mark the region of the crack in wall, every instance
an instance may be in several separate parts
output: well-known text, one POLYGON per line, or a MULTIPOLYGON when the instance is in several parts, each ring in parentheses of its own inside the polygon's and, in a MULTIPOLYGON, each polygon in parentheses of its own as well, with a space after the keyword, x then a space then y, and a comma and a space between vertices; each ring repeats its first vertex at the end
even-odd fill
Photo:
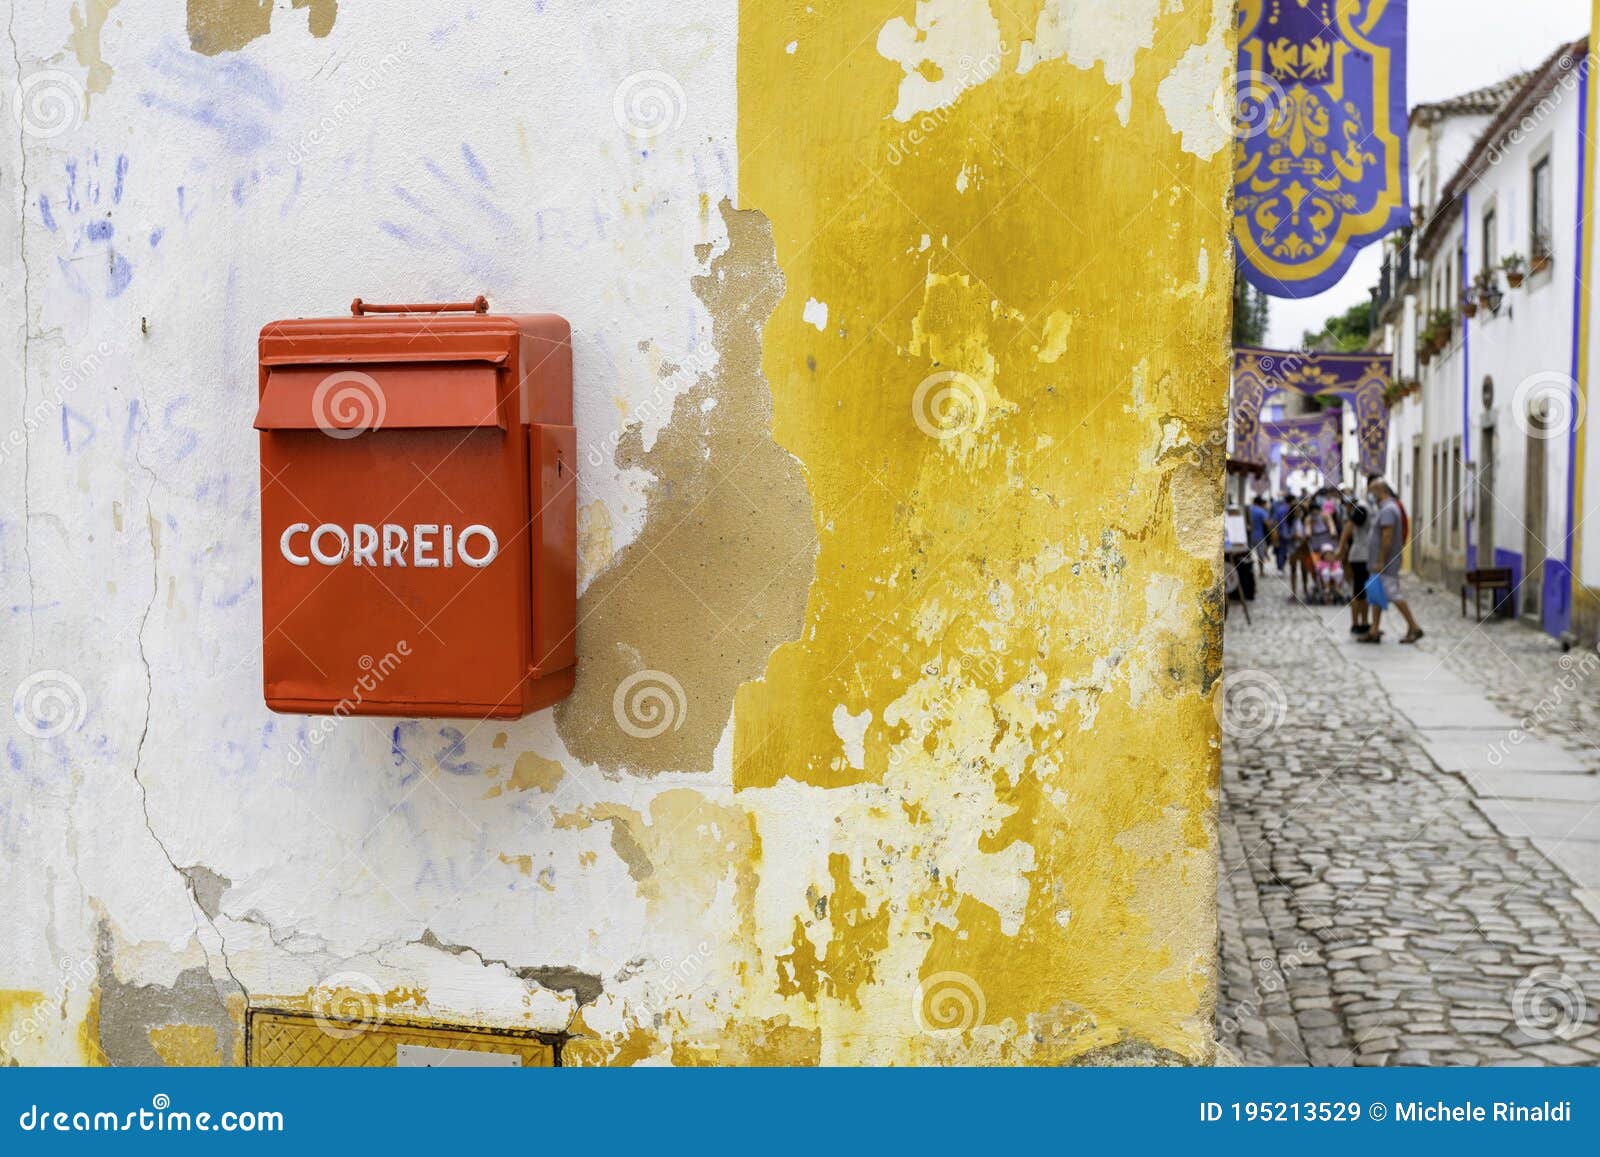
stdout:
MULTIPOLYGON (((152 527, 150 577, 151 593, 140 618, 136 638, 138 657, 145 676, 143 718, 132 767, 132 777, 139 793, 144 826, 173 871, 182 879, 191 903, 198 914, 194 923, 195 935, 210 969, 212 956, 199 927, 202 919, 216 937, 221 967, 249 1007, 250 994, 233 970, 227 954, 226 943, 214 916, 202 901, 192 871, 179 866, 153 825, 148 788, 141 774, 145 749, 151 722, 154 678, 145 646, 145 632, 149 618, 160 592, 158 551, 153 529, 153 495, 159 480, 157 474, 142 458, 142 435, 133 445, 133 459, 149 480, 143 499, 147 525, 152 527)), ((211 899, 220 900, 219 893, 211 899)))
POLYGON ((501 966, 520 979, 533 982, 548 990, 572 992, 578 1007, 593 1003, 603 992, 603 980, 598 974, 588 973, 571 966, 516 966, 503 959, 488 958, 479 950, 470 946, 443 942, 429 929, 424 929, 422 935, 411 943, 439 950, 457 956, 475 956, 484 967, 496 965, 501 966))
MULTIPOLYGON (((31 347, 31 272, 27 255, 26 228, 28 197, 27 173, 26 120, 18 111, 17 122, 20 203, 18 218, 18 256, 23 272, 22 282, 23 314, 21 328, 22 346, 20 363, 22 404, 23 468, 22 502, 23 508, 23 552, 28 590, 28 612, 30 656, 34 650, 36 638, 35 612, 36 590, 31 550, 31 444, 27 420, 29 409, 29 366, 31 347)), ((7 34, 11 47, 19 94, 22 80, 20 52, 14 29, 16 7, 11 5, 8 13, 7 34)))

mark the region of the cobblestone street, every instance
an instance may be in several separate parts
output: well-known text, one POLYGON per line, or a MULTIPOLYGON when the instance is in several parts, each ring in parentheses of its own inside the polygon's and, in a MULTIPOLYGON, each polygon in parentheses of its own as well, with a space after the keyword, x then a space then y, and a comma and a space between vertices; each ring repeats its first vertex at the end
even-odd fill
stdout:
POLYGON ((1235 604, 1227 622, 1220 894, 1223 977, 1217 1036, 1246 1065, 1600 1065, 1600 742, 1600 655, 1575 650, 1566 656, 1552 639, 1517 623, 1462 619, 1458 601, 1408 578, 1406 592, 1428 635, 1417 647, 1400 646, 1394 629, 1379 647, 1353 643, 1347 610, 1290 603, 1286 583, 1274 576, 1263 582, 1248 625, 1235 604))

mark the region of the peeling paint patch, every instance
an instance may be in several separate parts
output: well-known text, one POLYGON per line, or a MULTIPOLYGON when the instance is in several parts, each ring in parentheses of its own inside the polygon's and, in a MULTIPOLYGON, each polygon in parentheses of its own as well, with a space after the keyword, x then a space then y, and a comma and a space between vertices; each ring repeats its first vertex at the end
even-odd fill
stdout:
MULTIPOLYGON (((187 29, 190 46, 195 52, 208 56, 241 49, 254 40, 269 33, 274 0, 187 0, 187 29)), ((337 15, 337 0, 292 0, 292 9, 309 9, 309 30, 314 37, 326 37, 331 31, 337 15)))
POLYGON ((1236 66, 1235 55, 1229 45, 1229 28, 1235 12, 1233 0, 1214 0, 1210 31, 1203 41, 1190 47, 1159 85, 1157 95, 1171 130, 1180 133, 1183 150, 1208 160, 1233 142, 1234 87, 1230 79, 1236 66))
POLYGON ((900 64, 906 74, 899 83, 897 101, 891 116, 904 123, 917 114, 947 107, 981 78, 975 61, 998 58, 1003 50, 999 26, 987 0, 917 0, 913 24, 898 16, 884 23, 878 35, 876 49, 882 57, 900 64))
POLYGON ((504 792, 519 792, 533 790, 547 793, 554 792, 561 782, 566 771, 560 762, 530 751, 521 753, 515 762, 511 775, 505 783, 492 786, 483 797, 487 799, 499 796, 504 792))
POLYGON ((809 497, 799 463, 771 439, 771 393, 761 370, 760 331, 784 290, 765 217, 724 204, 720 207, 729 242, 694 285, 712 320, 718 363, 674 403, 671 421, 646 451, 640 424, 631 425, 615 451, 619 467, 644 471, 658 480, 649 497, 644 528, 586 588, 579 605, 583 649, 574 694, 555 708, 557 727, 573 756, 602 767, 647 774, 671 770, 709 771, 740 684, 760 674, 772 649, 799 634, 816 549, 809 497), (667 714, 648 716, 652 702, 667 714))
POLYGON ((214 1026, 186 1024, 153 1025, 148 1031, 149 1043, 163 1064, 171 1066, 214 1066, 222 1064, 222 1055, 219 1049, 218 1034, 214 1026))
POLYGON ((811 297, 805 304, 803 311, 803 320, 821 332, 825 332, 828 318, 828 305, 811 297))
POLYGON ((1128 126, 1132 102, 1132 83, 1137 52, 1152 47, 1165 0, 1118 0, 1110 5, 1102 0, 1046 0, 1040 9, 1032 43, 1024 47, 1018 71, 1027 72, 1036 64, 1064 57, 1075 67, 1088 70, 1101 63, 1106 82, 1122 89, 1116 112, 1123 126, 1128 126))
POLYGON ((91 103, 90 96, 107 91, 113 76, 113 69, 102 57, 101 39, 104 26, 110 11, 119 0, 82 0, 81 4, 75 3, 70 10, 70 18, 73 30, 68 39, 68 45, 80 66, 86 69, 84 84, 86 94, 85 107, 86 116, 91 103))
POLYGON ((594 577, 609 566, 614 556, 613 527, 610 511, 604 500, 597 499, 579 509, 577 536, 578 564, 577 584, 580 595, 594 577))
POLYGON ((174 1024, 185 1025, 185 1037, 199 1041, 208 1030, 217 1055, 233 1062, 242 1054, 244 1000, 234 991, 224 994, 225 977, 220 985, 204 966, 182 970, 170 984, 137 984, 119 979, 115 962, 114 937, 110 927, 102 922, 98 935, 98 1049, 110 1065, 154 1065, 168 1063, 157 1048, 157 1040, 170 1047, 171 1039, 152 1034, 151 1029, 174 1024))

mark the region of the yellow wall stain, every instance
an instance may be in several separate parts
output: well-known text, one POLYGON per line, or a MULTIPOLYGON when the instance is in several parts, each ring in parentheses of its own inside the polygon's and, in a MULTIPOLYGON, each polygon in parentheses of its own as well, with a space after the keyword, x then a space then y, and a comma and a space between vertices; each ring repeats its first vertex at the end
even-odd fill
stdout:
POLYGON ((609 565, 613 557, 613 530, 609 508, 603 500, 597 499, 579 509, 577 538, 578 560, 578 585, 581 590, 597 574, 609 565))
POLYGON ((485 794, 484 798, 494 798, 506 791, 516 792, 534 790, 548 793, 556 790, 564 776, 565 770, 559 762, 530 751, 521 753, 516 760, 510 777, 505 783, 492 786, 485 794))
POLYGON ((516 867, 523 876, 532 876, 532 857, 528 855, 517 855, 511 856, 501 853, 498 857, 502 863, 516 867))
POLYGON ((15 1059, 30 1045, 40 1043, 45 1038, 46 1022, 55 1020, 55 1013, 46 994, 38 990, 0 989, 0 1065, 15 1059))
MULTIPOLYGON (((556 827, 581 830, 596 824, 607 824, 612 850, 625 866, 654 917, 693 922, 702 921, 726 883, 736 890, 738 910, 747 914, 755 881, 752 872, 760 850, 745 809, 720 804, 691 789, 669 789, 653 797, 646 813, 616 804, 597 804, 557 818, 556 827)), ((721 935, 736 935, 731 929, 721 935)))
POLYGON ((103 59, 101 48, 101 35, 110 10, 116 6, 119 0, 83 0, 82 4, 74 4, 69 12, 73 31, 68 38, 68 46, 72 51, 79 65, 87 70, 84 82, 86 114, 93 94, 106 92, 113 75, 112 67, 103 59))
POLYGON ((171 1024, 152 1026, 148 1031, 150 1043, 164 1064, 176 1066, 213 1066, 222 1063, 215 1028, 205 1025, 171 1024))

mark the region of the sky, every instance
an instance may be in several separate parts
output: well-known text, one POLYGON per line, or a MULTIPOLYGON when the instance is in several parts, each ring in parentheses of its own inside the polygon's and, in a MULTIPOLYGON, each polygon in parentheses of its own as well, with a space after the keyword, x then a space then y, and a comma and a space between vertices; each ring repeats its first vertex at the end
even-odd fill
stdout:
MULTIPOLYGON (((1465 92, 1537 65, 1560 43, 1580 37, 1588 30, 1592 0, 1410 0, 1408 39, 1409 102, 1413 105, 1435 101, 1465 92)), ((1373 244, 1362 251, 1337 286, 1317 296, 1298 300, 1272 298, 1267 343, 1274 348, 1299 349, 1304 332, 1319 330, 1326 319, 1368 299, 1370 288, 1377 283, 1381 265, 1381 245, 1373 244)))

